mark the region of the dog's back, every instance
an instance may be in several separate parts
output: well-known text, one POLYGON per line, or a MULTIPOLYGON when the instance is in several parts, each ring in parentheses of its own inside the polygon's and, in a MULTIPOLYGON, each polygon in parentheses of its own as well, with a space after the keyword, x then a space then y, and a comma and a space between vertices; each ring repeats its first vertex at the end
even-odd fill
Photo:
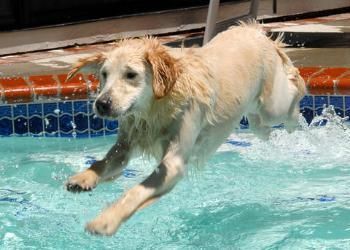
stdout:
POLYGON ((247 115, 252 129, 266 134, 271 125, 277 125, 281 123, 295 127, 297 122, 299 111, 299 102, 305 93, 305 84, 299 73, 281 47, 282 44, 280 40, 274 41, 267 37, 261 27, 257 24, 244 24, 230 29, 217 35, 212 41, 202 48, 203 53, 203 57, 210 61, 213 73, 218 80, 215 84, 221 93, 220 95, 223 99, 219 100, 219 106, 224 106, 224 110, 230 110, 233 117, 247 115))

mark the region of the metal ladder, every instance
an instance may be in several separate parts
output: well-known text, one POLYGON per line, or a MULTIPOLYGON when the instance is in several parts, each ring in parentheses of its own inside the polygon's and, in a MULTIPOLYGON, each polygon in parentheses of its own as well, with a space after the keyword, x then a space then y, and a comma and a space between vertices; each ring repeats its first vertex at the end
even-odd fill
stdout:
POLYGON ((210 0, 207 17, 206 24, 205 32, 203 41, 203 45, 210 41, 211 38, 217 34, 217 33, 227 29, 228 27, 233 25, 236 24, 237 20, 252 19, 252 18, 256 19, 259 5, 259 0, 251 0, 250 3, 250 9, 248 13, 244 15, 232 18, 216 23, 218 11, 219 9, 220 0, 210 0))

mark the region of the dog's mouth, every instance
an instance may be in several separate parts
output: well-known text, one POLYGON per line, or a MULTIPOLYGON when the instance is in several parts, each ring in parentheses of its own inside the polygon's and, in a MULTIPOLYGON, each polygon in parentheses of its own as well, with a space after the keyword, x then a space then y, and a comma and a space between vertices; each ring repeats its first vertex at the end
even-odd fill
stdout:
POLYGON ((95 101, 94 108, 94 112, 98 117, 107 119, 111 119, 111 120, 115 119, 119 119, 119 118, 128 116, 134 113, 134 103, 129 106, 126 110, 121 110, 113 109, 113 107, 112 106, 107 109, 107 108, 104 109, 98 108, 98 104, 97 106, 95 101))

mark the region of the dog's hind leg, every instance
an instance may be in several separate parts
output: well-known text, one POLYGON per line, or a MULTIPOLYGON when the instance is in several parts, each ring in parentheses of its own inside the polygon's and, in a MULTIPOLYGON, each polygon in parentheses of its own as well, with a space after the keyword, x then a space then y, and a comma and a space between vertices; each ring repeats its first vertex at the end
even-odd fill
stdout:
POLYGON ((265 140, 269 139, 270 134, 272 130, 272 128, 263 124, 260 115, 256 114, 248 114, 247 117, 249 124, 249 129, 259 138, 263 140, 265 140))
MULTIPOLYGON (((289 117, 288 118, 284 124, 285 129, 290 133, 294 132, 299 126, 299 119, 300 111, 300 107, 298 103, 296 103, 291 106, 291 109, 289 113, 289 117)), ((299 100, 295 101, 298 102, 298 101, 299 100)))

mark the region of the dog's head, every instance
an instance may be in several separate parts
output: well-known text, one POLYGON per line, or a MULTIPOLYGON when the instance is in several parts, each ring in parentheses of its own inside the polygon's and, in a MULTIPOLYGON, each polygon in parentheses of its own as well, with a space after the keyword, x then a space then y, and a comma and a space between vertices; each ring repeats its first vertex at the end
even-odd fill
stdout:
POLYGON ((100 92, 94 103, 94 111, 98 116, 115 118, 131 112, 147 111, 153 101, 165 97, 172 89, 175 83, 179 73, 177 60, 170 55, 167 48, 162 45, 154 38, 146 38, 142 39, 123 40, 117 44, 115 49, 110 52, 97 54, 87 58, 82 59, 76 64, 68 75, 68 79, 72 77, 77 73, 82 71, 94 73, 99 77, 100 83, 100 92))

